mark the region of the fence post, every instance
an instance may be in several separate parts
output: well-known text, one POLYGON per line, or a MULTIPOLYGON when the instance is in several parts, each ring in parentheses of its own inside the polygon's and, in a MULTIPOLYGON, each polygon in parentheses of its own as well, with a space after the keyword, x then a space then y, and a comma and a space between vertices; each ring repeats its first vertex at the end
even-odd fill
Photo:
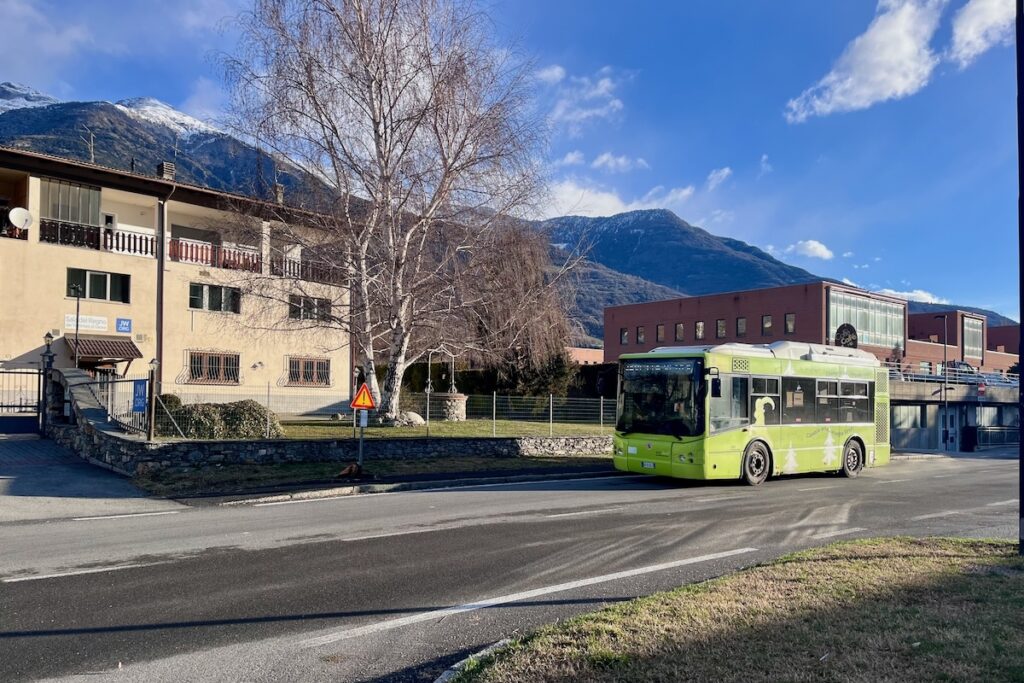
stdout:
POLYGON ((553 394, 549 394, 549 437, 553 437, 553 394))
POLYGON ((496 437, 496 390, 492 394, 492 437, 496 437))
POLYGON ((599 410, 600 414, 599 423, 600 433, 602 436, 604 432, 603 427, 603 409, 604 399, 602 395, 599 399, 599 410))
POLYGON ((266 418, 265 433, 265 438, 270 439, 271 423, 270 413, 271 391, 271 386, 269 381, 267 384, 266 418))

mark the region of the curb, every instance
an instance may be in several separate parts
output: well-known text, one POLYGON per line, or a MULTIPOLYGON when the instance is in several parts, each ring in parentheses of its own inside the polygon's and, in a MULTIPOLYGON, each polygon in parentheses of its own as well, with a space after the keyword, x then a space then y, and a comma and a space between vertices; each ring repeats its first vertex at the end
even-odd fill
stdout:
POLYGON ((342 497, 361 495, 421 490, 444 489, 511 483, 606 478, 620 476, 624 474, 616 471, 609 472, 582 472, 577 474, 564 472, 556 475, 528 475, 464 479, 438 480, 385 484, 368 484, 344 486, 318 490, 241 499, 221 502, 217 506, 233 506, 342 497))
POLYGON ((448 683, 463 670, 470 661, 482 658, 503 647, 511 642, 512 638, 505 638, 467 657, 453 665, 439 676, 433 683, 448 683))
POLYGON ((916 460, 951 459, 952 456, 943 454, 929 453, 905 453, 901 454, 895 454, 890 456, 890 459, 895 461, 916 460))

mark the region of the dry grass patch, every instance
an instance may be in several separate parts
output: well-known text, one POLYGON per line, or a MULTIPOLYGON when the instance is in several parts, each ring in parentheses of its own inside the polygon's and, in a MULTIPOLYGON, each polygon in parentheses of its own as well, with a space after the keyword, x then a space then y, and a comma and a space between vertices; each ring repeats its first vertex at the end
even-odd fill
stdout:
POLYGON ((1016 544, 1001 541, 897 538, 847 542, 788 556, 770 564, 619 605, 540 630, 481 661, 472 663, 456 680, 463 682, 585 681, 1024 681, 1024 561, 1016 555, 1016 544))

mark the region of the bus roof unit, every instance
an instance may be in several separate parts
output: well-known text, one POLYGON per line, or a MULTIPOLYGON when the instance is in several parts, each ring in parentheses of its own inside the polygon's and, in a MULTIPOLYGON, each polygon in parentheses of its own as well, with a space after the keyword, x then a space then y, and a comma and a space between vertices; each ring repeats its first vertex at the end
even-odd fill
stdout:
POLYGON ((679 354, 712 353, 753 356, 760 357, 837 363, 873 367, 880 367, 878 359, 871 353, 857 349, 791 341, 781 341, 770 344, 757 344, 729 343, 716 345, 694 346, 657 347, 649 353, 679 354))

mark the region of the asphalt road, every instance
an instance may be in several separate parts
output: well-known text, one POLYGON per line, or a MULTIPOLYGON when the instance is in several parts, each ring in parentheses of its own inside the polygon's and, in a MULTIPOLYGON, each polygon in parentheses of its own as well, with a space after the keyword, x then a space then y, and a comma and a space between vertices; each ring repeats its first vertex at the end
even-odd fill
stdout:
POLYGON ((754 489, 735 484, 705 485, 638 477, 522 484, 388 494, 232 508, 196 508, 138 515, 0 524, 0 681, 55 678, 139 681, 182 680, 431 680, 455 661, 499 639, 565 617, 838 539, 891 534, 1017 537, 1017 460, 986 458, 904 461, 870 471, 853 481, 827 476, 785 477, 754 489))

